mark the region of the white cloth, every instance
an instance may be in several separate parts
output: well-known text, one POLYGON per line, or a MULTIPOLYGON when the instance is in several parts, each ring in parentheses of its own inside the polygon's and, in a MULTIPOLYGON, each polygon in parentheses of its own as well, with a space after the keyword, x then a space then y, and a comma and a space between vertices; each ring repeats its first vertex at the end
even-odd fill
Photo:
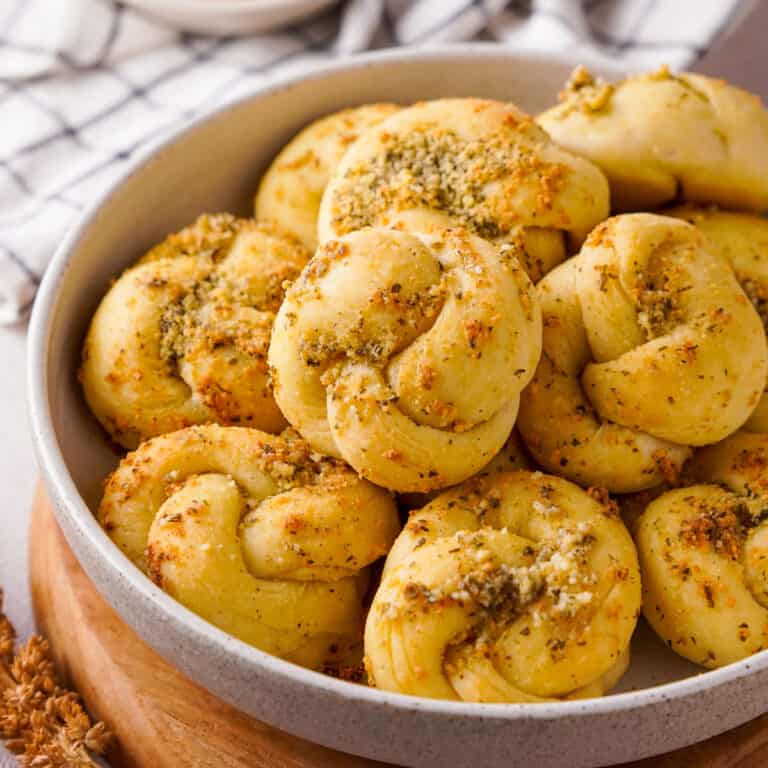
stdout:
POLYGON ((211 38, 175 32, 112 0, 0 0, 0 324, 21 321, 31 306, 42 273, 69 226, 120 171, 137 147, 177 124, 257 87, 276 73, 310 68, 317 62, 371 48, 441 44, 479 37, 499 41, 520 50, 563 50, 595 60, 603 57, 642 70, 665 62, 676 68, 691 65, 736 12, 739 0, 503 0, 350 0, 336 9, 283 30, 247 38, 211 38))

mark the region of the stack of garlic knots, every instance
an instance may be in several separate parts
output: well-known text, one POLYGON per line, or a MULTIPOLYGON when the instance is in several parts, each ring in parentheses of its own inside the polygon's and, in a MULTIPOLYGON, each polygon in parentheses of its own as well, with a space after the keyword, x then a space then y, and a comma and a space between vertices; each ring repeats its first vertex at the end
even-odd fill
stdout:
POLYGON ((170 236, 122 274, 111 287, 94 314, 84 345, 81 379, 88 404, 114 441, 128 448, 136 447, 141 440, 194 424, 213 421, 225 424, 243 424, 276 433, 287 425, 275 403, 268 380, 266 358, 274 315, 282 302, 285 281, 296 277, 310 256, 297 241, 270 228, 225 214, 201 217, 190 227, 170 236))
POLYGON ((608 213, 608 187, 604 176, 590 163, 557 147, 532 119, 512 105, 481 99, 446 99, 420 103, 398 112, 361 137, 347 152, 330 179, 319 211, 318 232, 323 241, 369 226, 386 226, 424 233, 433 228, 460 226, 497 244, 514 244, 526 270, 534 281, 563 260, 608 213))
POLYGON ((768 223, 760 214, 768 210, 768 115, 757 97, 716 79, 661 70, 609 85, 581 69, 574 73, 557 106, 538 116, 538 122, 557 143, 597 164, 609 179, 613 212, 644 211, 610 220, 593 231, 579 257, 539 284, 545 326, 544 359, 523 398, 521 430, 531 453, 547 467, 560 462, 562 474, 630 495, 619 498, 638 540, 644 595, 644 612, 655 631, 680 655, 710 668, 730 663, 766 647, 766 622, 761 540, 768 454, 764 442, 768 428, 765 337, 768 290, 768 223), (552 407, 572 420, 565 430, 557 417, 542 422, 539 417, 552 407), (554 323, 570 328, 564 335, 550 329, 554 323), (576 320, 583 328, 580 339, 571 326, 576 320), (686 234, 677 221, 690 223, 686 234))
POLYGON ((617 686, 631 663, 631 644, 640 612, 671 650, 707 668, 727 664, 768 647, 768 219, 768 116, 756 98, 723 82, 662 70, 609 84, 579 68, 567 83, 559 104, 534 119, 510 103, 473 98, 356 105, 308 124, 278 153, 257 186, 253 220, 209 214, 152 249, 109 287, 85 338, 81 376, 86 400, 112 440, 130 450, 107 481, 98 519, 127 558, 182 604, 230 634, 292 662, 394 692, 468 702, 536 702, 602 696, 617 686))
POLYGON ((520 391, 531 378, 540 354, 541 320, 532 285, 514 254, 457 228, 416 235, 382 228, 367 228, 325 242, 289 289, 276 319, 269 354, 277 401, 291 424, 319 451, 343 458, 363 476, 380 485, 398 491, 427 491, 460 482, 478 471, 497 454, 509 436, 517 414, 520 391))
POLYGON ((629 642, 640 610, 640 582, 634 545, 616 510, 568 481, 538 472, 517 471, 477 478, 441 495, 411 517, 392 548, 366 624, 365 644, 367 670, 377 686, 410 694, 478 702, 529 701, 599 695, 612 686, 627 666, 629 642))
POLYGON ((339 461, 315 456, 303 440, 294 435, 274 436, 253 429, 212 425, 191 427, 151 439, 126 458, 108 480, 97 517, 119 548, 160 586, 180 602, 230 634, 278 656, 312 667, 344 661, 359 643, 369 565, 388 551, 400 526, 393 500, 386 492, 367 483, 339 461))

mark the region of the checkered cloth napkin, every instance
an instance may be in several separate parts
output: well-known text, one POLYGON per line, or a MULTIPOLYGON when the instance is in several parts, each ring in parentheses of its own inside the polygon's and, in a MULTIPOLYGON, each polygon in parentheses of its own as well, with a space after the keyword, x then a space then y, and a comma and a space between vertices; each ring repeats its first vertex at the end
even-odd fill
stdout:
POLYGON ((634 70, 666 63, 683 68, 696 60, 738 11, 738 0, 520 0, 350 0, 325 14, 276 32, 247 38, 209 38, 174 32, 111 0, 0 0, 0 324, 15 323, 25 318, 46 265, 71 224, 124 167, 138 147, 175 126, 263 84, 277 74, 308 69, 319 62, 371 48, 440 44, 476 38, 498 41, 521 50, 567 51, 590 61, 617 61, 634 70))

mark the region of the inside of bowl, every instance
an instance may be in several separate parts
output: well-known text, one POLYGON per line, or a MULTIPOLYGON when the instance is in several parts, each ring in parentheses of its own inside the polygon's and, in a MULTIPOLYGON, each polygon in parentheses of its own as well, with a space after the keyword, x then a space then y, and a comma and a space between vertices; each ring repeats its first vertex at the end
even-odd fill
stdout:
MULTIPOLYGON (((122 454, 108 440, 85 406, 77 376, 81 347, 88 321, 111 279, 160 239, 192 221, 199 213, 225 211, 249 215, 259 177, 274 155, 298 129, 318 117, 344 107, 385 99, 402 103, 447 96, 476 96, 510 100, 532 113, 551 105, 574 63, 485 53, 464 59, 443 54, 413 62, 405 58, 365 64, 280 87, 224 110, 153 152, 102 203, 90 221, 85 223, 60 276, 58 297, 53 308, 47 375, 53 424, 65 463, 80 494, 92 511, 99 502, 104 476, 113 469, 122 454)), ((641 622, 634 640, 632 664, 617 691, 634 690, 694 675, 702 671, 673 653, 641 622)))

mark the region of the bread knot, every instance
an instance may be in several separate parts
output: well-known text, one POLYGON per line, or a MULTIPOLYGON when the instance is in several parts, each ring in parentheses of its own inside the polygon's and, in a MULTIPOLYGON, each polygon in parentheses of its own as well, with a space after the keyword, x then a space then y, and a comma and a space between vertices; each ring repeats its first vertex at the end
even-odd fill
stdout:
POLYGON ((151 439, 127 456, 108 480, 98 512, 99 521, 119 548, 162 588, 182 604, 225 631, 265 651, 313 668, 345 659, 359 643, 369 566, 387 552, 400 526, 392 496, 361 479, 342 462, 315 454, 294 432, 275 437, 254 429, 208 425, 188 428, 151 439))
POLYGON ((368 673, 376 687, 408 694, 466 701, 517 702, 602 694, 618 680, 627 665, 629 643, 640 609, 640 581, 634 544, 617 515, 597 499, 570 482, 540 472, 519 471, 479 477, 443 494, 412 515, 393 546, 366 623, 365 648, 368 673))
POLYGON ((463 230, 444 230, 427 235, 371 228, 325 242, 290 289, 276 319, 269 354, 277 401, 290 423, 319 451, 345 459, 365 477, 382 486, 399 491, 427 491, 461 482, 487 464, 505 443, 516 418, 520 391, 532 376, 540 352, 541 316, 531 283, 516 258, 463 230))
POLYGON ((628 214, 607 220, 591 233, 580 254, 548 275, 536 288, 543 311, 544 337, 542 358, 533 381, 523 393, 518 426, 529 450, 541 465, 582 484, 604 486, 615 492, 638 491, 675 478, 692 447, 717 442, 738 429, 749 417, 762 395, 768 363, 765 335, 759 316, 739 285, 727 261, 712 250, 696 227, 675 219, 649 214, 628 214))

